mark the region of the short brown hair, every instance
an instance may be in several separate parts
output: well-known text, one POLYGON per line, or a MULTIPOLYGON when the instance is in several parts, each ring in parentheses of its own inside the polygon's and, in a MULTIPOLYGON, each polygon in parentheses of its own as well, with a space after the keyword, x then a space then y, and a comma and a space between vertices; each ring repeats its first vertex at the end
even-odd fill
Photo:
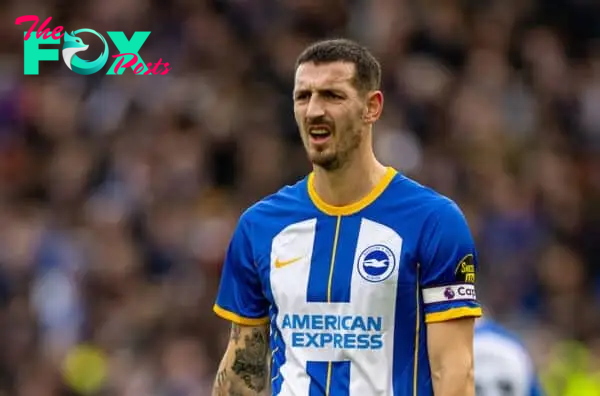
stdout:
POLYGON ((296 62, 296 70, 301 64, 311 62, 318 64, 337 62, 346 62, 355 64, 355 71, 354 84, 359 91, 365 92, 379 89, 381 82, 381 67, 378 61, 366 48, 351 40, 345 39, 329 39, 314 43, 307 47, 299 56, 296 62))

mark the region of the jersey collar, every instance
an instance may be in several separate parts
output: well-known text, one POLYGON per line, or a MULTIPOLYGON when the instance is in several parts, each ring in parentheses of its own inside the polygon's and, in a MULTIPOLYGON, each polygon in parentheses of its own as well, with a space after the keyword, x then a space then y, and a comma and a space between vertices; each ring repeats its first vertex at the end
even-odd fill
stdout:
POLYGON ((376 186, 372 189, 370 193, 360 200, 351 204, 342 206, 334 206, 326 203, 319 197, 314 187, 314 173, 311 173, 308 178, 308 193, 311 200, 318 209, 328 215, 335 216, 344 216, 351 215, 360 211, 375 201, 385 190, 398 172, 392 167, 387 167, 387 170, 385 174, 376 186))

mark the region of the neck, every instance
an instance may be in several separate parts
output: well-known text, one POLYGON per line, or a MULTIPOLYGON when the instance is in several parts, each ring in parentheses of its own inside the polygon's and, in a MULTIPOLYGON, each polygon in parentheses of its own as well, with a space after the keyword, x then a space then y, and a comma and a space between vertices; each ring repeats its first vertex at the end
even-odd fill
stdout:
POLYGON ((366 151, 362 156, 359 149, 355 158, 351 158, 348 162, 338 169, 332 171, 326 170, 318 166, 314 166, 314 171, 313 186, 316 192, 323 201, 332 206, 345 206, 359 201, 370 193, 381 180, 388 169, 377 160, 371 150, 366 151))

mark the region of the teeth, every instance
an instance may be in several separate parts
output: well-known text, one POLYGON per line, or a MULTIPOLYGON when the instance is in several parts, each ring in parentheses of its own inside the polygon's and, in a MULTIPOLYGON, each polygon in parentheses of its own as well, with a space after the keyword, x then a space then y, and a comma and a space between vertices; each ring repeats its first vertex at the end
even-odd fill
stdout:
POLYGON ((325 135, 329 134, 329 131, 325 129, 314 129, 309 132, 313 135, 325 135))

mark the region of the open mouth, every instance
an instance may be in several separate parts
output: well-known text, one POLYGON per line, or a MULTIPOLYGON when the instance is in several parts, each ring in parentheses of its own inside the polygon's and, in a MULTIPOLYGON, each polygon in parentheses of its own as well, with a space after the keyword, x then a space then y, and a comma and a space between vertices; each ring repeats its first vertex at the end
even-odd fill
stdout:
POLYGON ((317 128, 313 128, 309 129, 309 135, 311 139, 312 140, 316 142, 323 142, 327 140, 331 135, 331 131, 329 129, 325 128, 315 127, 317 128))

